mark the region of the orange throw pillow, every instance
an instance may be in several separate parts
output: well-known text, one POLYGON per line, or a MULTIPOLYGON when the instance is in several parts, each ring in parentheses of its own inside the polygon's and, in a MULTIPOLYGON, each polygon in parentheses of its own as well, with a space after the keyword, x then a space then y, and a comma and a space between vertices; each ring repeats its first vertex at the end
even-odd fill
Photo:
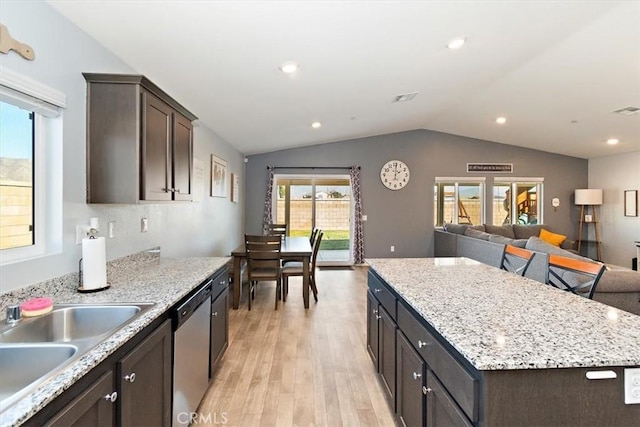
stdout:
POLYGON ((542 228, 539 234, 539 238, 551 244, 559 247, 564 241, 567 237, 567 236, 559 234, 553 233, 542 228))

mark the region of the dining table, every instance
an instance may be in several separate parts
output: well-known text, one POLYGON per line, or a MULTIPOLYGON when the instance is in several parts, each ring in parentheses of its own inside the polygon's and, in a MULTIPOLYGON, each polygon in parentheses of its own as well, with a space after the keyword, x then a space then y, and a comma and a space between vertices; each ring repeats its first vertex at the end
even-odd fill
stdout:
MULTIPOLYGON (((284 259, 302 262, 303 270, 303 284, 302 288, 304 308, 309 309, 310 269, 310 261, 312 253, 312 249, 310 241, 308 237, 293 237, 287 236, 283 238, 281 249, 281 257, 284 259)), ((233 258, 233 309, 238 309, 240 298, 242 294, 242 265, 246 258, 246 251, 244 242, 230 253, 233 258)))

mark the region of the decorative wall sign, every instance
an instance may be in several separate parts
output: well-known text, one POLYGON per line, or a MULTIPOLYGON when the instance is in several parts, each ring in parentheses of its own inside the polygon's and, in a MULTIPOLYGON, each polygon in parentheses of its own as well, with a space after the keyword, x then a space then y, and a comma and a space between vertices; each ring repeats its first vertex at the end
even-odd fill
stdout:
POLYGON ((513 163, 467 163, 467 172, 479 172, 502 173, 513 173, 513 163))
POLYGON ((237 203, 239 199, 239 193, 240 179, 238 174, 232 173, 231 174, 231 202, 237 203))
POLYGON ((638 215, 638 190, 626 190, 624 193, 624 216, 637 217, 638 215))
POLYGON ((224 160, 212 154, 211 157, 211 197, 226 197, 227 181, 227 162, 224 160))

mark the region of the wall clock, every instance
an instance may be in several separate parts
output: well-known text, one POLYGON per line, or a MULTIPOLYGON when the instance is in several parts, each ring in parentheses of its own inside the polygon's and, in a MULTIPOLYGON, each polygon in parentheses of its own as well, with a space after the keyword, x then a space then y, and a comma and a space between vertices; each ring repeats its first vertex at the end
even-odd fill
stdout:
POLYGON ((380 177, 383 184, 388 188, 392 190, 399 190, 403 188, 408 184, 410 177, 410 172, 408 166, 403 162, 399 160, 390 160, 381 168, 380 177))

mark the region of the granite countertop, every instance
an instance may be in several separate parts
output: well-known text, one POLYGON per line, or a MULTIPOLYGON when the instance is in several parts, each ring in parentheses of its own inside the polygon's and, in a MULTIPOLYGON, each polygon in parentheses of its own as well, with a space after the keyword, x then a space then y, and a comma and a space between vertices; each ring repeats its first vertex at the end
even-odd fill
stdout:
POLYGON ((640 365, 640 317, 562 290, 465 258, 437 258, 397 259, 367 259, 368 264, 412 307, 478 370, 542 369, 553 368, 623 366, 640 365))
POLYGON ((111 288, 97 293, 77 293, 75 287, 53 281, 41 286, 33 286, 5 294, 0 296, 0 303, 3 308, 10 304, 22 302, 27 298, 41 296, 53 297, 55 304, 72 303, 111 303, 115 302, 140 303, 156 303, 131 323, 106 339, 97 346, 66 367, 55 377, 44 383, 20 400, 5 409, 0 407, 0 426, 20 425, 44 407, 144 328, 165 312, 188 293, 229 262, 230 258, 226 257, 217 258, 186 258, 178 259, 158 258, 125 268, 121 268, 109 277, 111 288))

